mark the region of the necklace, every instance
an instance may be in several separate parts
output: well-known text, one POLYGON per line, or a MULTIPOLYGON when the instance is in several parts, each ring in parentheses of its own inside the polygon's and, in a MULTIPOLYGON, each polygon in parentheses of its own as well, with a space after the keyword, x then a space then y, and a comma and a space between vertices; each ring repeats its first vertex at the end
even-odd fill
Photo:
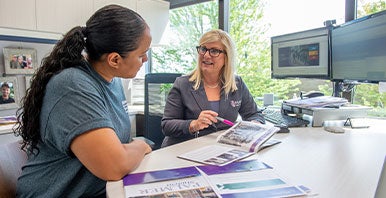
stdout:
POLYGON ((205 86, 212 89, 216 88, 220 85, 219 84, 218 82, 216 85, 211 86, 205 83, 205 86))

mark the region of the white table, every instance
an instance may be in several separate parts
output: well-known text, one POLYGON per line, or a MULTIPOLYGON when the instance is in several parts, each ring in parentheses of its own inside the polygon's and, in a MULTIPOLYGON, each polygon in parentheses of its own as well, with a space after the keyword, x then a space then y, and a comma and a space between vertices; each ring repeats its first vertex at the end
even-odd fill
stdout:
MULTIPOLYGON (((386 120, 373 120, 370 128, 364 129, 352 129, 346 128, 346 132, 341 134, 336 134, 324 131, 323 128, 313 128, 309 127, 301 128, 291 128, 290 134, 275 134, 274 138, 282 140, 282 143, 263 150, 250 158, 256 158, 272 166, 277 173, 282 177, 287 179, 291 183, 304 185, 308 187, 320 197, 325 197, 329 198, 338 197, 347 197, 354 198, 373 197, 374 195, 384 159, 386 154, 386 120)), ((214 144, 217 134, 211 134, 206 136, 154 151, 146 156, 142 163, 134 172, 139 172, 188 166, 199 164, 178 158, 177 155, 211 144, 214 144)), ((122 180, 107 182, 106 188, 108 197, 124 197, 122 180)))

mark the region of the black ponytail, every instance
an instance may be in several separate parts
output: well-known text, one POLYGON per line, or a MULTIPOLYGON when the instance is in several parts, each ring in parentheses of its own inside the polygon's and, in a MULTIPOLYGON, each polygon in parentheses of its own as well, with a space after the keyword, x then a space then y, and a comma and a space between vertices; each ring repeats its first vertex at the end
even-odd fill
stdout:
POLYGON ((23 139, 22 149, 32 153, 38 154, 39 152, 37 145, 41 141, 40 130, 40 122, 39 122, 41 110, 47 84, 52 77, 67 68, 78 66, 85 63, 85 58, 84 54, 87 54, 87 60, 91 63, 100 59, 103 54, 114 52, 119 53, 123 58, 129 53, 137 49, 141 38, 145 30, 148 26, 141 16, 129 9, 118 5, 108 5, 98 10, 87 22, 85 27, 76 27, 70 30, 55 46, 50 54, 42 60, 41 66, 33 76, 31 80, 31 86, 27 91, 25 96, 21 101, 21 107, 17 112, 18 123, 14 129, 14 133, 21 136, 23 139))
POLYGON ((39 122, 43 99, 45 92, 46 86, 50 78, 64 69, 78 65, 82 63, 83 57, 81 53, 85 46, 84 36, 81 27, 75 27, 66 34, 55 46, 49 56, 45 57, 42 61, 41 67, 39 67, 37 71, 33 76, 31 80, 31 84, 21 102, 22 106, 17 112, 18 122, 15 129, 15 133, 21 136, 23 140, 22 149, 33 153, 35 149, 38 153, 37 145, 40 139, 40 122, 39 122))

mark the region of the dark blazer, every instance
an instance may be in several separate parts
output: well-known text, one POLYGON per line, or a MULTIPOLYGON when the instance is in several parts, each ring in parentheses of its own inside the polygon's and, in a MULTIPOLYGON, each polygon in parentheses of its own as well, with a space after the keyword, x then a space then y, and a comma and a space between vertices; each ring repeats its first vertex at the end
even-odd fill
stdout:
MULTIPOLYGON (((189 76, 181 76, 176 79, 168 96, 161 124, 163 132, 165 136, 162 146, 163 147, 185 141, 195 137, 189 131, 189 126, 191 121, 197 119, 201 111, 210 109, 210 105, 208 100, 202 82, 198 90, 193 89, 194 82, 189 82, 189 76)), ((221 92, 219 110, 219 117, 235 122, 240 114, 242 119, 247 121, 256 120, 265 123, 264 119, 253 98, 245 84, 239 76, 235 76, 238 90, 230 93, 226 97, 223 91, 221 92)), ((210 126, 204 130, 200 130, 199 135, 204 135, 224 129, 229 128, 229 126, 217 121, 214 126, 210 126)))

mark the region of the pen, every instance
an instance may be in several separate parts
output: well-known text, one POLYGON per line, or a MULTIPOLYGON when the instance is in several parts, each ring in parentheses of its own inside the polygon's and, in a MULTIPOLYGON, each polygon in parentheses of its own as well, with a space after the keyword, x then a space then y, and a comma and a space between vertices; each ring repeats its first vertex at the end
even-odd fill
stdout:
POLYGON ((234 124, 234 123, 230 121, 220 117, 216 117, 216 119, 224 123, 225 124, 230 125, 228 126, 233 126, 234 124))

